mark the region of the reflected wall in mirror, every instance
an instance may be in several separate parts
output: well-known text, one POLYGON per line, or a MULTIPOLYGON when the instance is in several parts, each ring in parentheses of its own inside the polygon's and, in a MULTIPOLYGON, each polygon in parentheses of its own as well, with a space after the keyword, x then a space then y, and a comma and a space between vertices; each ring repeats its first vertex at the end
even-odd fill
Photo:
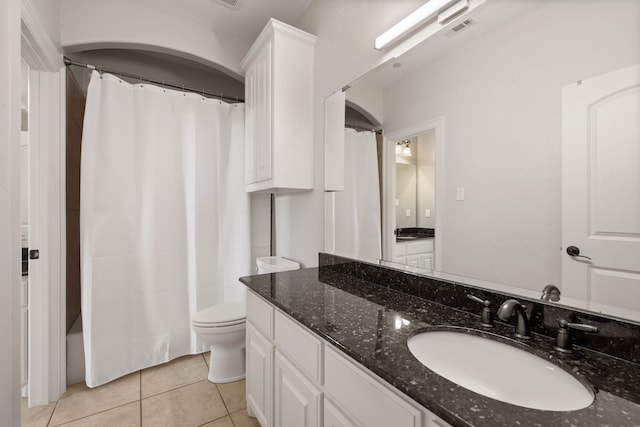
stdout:
POLYGON ((411 138, 395 141, 396 201, 396 229, 408 228, 433 229, 435 225, 435 136, 433 131, 429 131, 411 138))
MULTIPOLYGON (((539 299, 546 284, 555 284, 561 289, 561 303, 640 321, 640 132, 637 119, 640 111, 640 2, 629 0, 581 2, 572 0, 524 0, 516 1, 489 1, 451 23, 417 47, 353 82, 346 94, 347 101, 377 117, 383 129, 388 150, 394 154, 396 140, 410 139, 419 133, 399 132, 440 117, 443 124, 443 153, 435 165, 437 186, 442 188, 442 204, 436 212, 436 238, 441 237, 440 264, 434 274, 539 299), (566 248, 575 246, 591 260, 568 255, 566 248), (456 31, 452 28, 469 19, 471 23, 456 31)), ((390 198, 389 163, 395 168, 395 155, 390 155, 383 166, 382 258, 393 263, 396 223, 388 219, 396 214, 395 197, 390 198)))

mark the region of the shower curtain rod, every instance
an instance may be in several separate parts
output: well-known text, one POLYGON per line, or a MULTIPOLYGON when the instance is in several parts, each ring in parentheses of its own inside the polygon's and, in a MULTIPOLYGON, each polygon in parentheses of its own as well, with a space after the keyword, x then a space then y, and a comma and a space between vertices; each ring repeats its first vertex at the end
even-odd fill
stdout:
POLYGON ((357 126, 355 125, 345 124, 345 128, 353 129, 354 130, 358 132, 362 132, 367 131, 373 132, 377 134, 382 134, 382 129, 368 128, 357 126))
POLYGON ((159 85, 163 87, 175 89, 187 92, 191 92, 212 98, 216 98, 222 100, 226 100, 231 103, 236 102, 244 102, 244 99, 236 97, 232 97, 226 96, 221 93, 217 94, 205 91, 204 89, 200 90, 179 85, 177 85, 139 75, 128 73, 89 64, 80 63, 72 60, 65 56, 63 59, 65 66, 75 66, 91 70, 95 70, 101 73, 105 72, 119 76, 135 79, 142 81, 159 85))

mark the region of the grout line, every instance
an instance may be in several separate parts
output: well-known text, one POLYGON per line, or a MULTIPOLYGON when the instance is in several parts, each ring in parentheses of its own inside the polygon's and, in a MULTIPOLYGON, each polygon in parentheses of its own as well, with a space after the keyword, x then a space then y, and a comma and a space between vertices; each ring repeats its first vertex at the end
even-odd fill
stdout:
POLYGON ((100 411, 96 412, 77 418, 70 420, 65 421, 63 424, 59 424, 54 427, 62 427, 70 423, 74 423, 80 420, 81 420, 100 414, 113 410, 129 405, 136 402, 137 401, 131 401, 117 406, 100 411))
POLYGON ((143 417, 142 410, 142 370, 139 371, 140 390, 139 408, 140 422, 140 426, 142 426, 143 422, 142 415, 143 417))
POLYGON ((50 415, 48 420, 46 426, 49 426, 53 417, 54 414, 59 402, 59 400, 55 402, 54 408, 50 415))
POLYGON ((215 385, 216 390, 218 393, 225 408, 227 415, 231 416, 230 415, 230 412, 228 407, 220 390, 217 383, 211 383, 215 385))
POLYGON ((175 388, 157 393, 152 395, 141 398, 141 400, 145 400, 154 397, 167 393, 191 386, 201 382, 208 381, 208 379, 204 379, 196 381, 195 382, 179 386, 175 388))

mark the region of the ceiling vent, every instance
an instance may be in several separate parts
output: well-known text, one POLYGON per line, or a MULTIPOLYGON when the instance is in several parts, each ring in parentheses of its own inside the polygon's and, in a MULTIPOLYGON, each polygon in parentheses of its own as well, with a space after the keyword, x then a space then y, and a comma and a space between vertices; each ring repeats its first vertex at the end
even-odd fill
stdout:
POLYGON ((477 23, 477 22, 471 19, 467 19, 462 22, 456 25, 446 32, 444 35, 450 38, 462 31, 468 27, 477 23))
POLYGON ((232 9, 236 10, 238 9, 240 0, 213 0, 213 2, 217 3, 232 9))

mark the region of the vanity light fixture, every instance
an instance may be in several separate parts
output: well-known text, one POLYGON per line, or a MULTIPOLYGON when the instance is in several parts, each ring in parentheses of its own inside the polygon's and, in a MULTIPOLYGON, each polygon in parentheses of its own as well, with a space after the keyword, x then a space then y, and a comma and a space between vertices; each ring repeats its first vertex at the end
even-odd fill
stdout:
POLYGON ((422 6, 396 24, 388 30, 376 38, 374 44, 375 49, 380 50, 392 42, 401 37, 427 20, 436 16, 442 10, 458 0, 430 0, 422 6))
POLYGON ((405 157, 410 157, 412 154, 410 146, 410 140, 406 139, 396 142, 396 155, 401 155, 405 157))

